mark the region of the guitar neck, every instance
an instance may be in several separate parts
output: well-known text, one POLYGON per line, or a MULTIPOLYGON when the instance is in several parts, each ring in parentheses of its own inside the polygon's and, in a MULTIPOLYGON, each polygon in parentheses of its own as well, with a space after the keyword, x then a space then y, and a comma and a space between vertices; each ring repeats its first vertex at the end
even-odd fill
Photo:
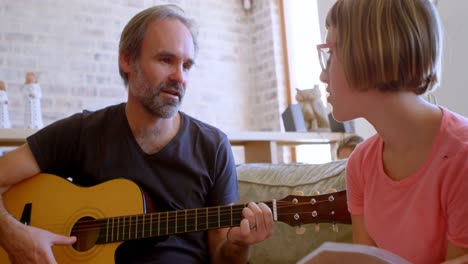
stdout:
MULTIPOLYGON (((233 205, 201 208, 161 212, 146 214, 120 216, 98 219, 84 218, 77 222, 72 231, 72 236, 92 238, 94 244, 103 244, 121 241, 176 234, 238 226, 243 218, 242 211, 248 204, 233 205)), ((274 200, 264 203, 271 208, 274 220, 283 222, 293 226, 298 226, 309 223, 334 223, 351 224, 351 218, 346 206, 346 190, 338 192, 313 196, 300 196, 290 195, 280 200, 274 200)))
MULTIPOLYGON (((248 205, 241 204, 235 205, 211 207, 182 210, 161 212, 146 214, 122 216, 83 221, 78 223, 75 227, 75 232, 87 232, 98 229, 99 233, 96 244, 102 244, 128 240, 169 235, 181 233, 209 230, 235 226, 239 226, 242 219, 242 209, 248 205)), ((271 209, 274 202, 265 202, 271 209)))

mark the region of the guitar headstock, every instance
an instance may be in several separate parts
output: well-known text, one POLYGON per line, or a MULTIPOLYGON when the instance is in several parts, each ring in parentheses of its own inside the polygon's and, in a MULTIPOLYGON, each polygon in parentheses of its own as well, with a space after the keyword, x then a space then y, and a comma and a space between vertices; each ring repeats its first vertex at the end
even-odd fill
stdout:
POLYGON ((336 192, 311 196, 294 195, 290 195, 276 202, 277 214, 277 220, 284 222, 292 226, 298 226, 311 223, 332 223, 351 224, 351 218, 347 208, 346 190, 336 192))

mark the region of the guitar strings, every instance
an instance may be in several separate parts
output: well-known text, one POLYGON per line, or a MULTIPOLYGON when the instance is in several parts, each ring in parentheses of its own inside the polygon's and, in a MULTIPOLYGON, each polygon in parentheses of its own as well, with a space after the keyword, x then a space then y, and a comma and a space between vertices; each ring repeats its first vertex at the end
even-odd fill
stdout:
MULTIPOLYGON (((238 226, 242 217, 241 212, 247 205, 233 205, 231 206, 224 206, 200 208, 174 211, 158 212, 143 214, 121 216, 107 217, 89 220, 82 220, 78 221, 73 229, 74 232, 87 232, 109 228, 114 229, 124 226, 128 226, 129 229, 136 226, 147 225, 153 223, 160 223, 157 225, 167 232, 166 224, 174 222, 178 225, 178 222, 191 222, 195 219, 209 219, 202 223, 209 228, 198 229, 197 227, 196 231, 200 231, 217 228, 216 225, 220 223, 220 219, 224 217, 231 216, 239 222, 232 225, 222 225, 227 227, 232 226, 238 226), (131 224, 124 224, 124 222, 115 220, 116 219, 130 219, 131 224), (112 220, 114 219, 113 227, 108 227, 107 222, 112 220), (131 219, 136 219, 136 221, 131 221, 131 219), (217 218, 214 220, 211 218, 217 218)), ((310 205, 310 201, 304 202, 298 202, 293 204, 289 201, 277 201, 277 206, 275 207, 279 210, 289 208, 293 208, 304 205, 310 205)), ((297 213, 295 212, 289 212, 285 213, 277 212, 278 216, 292 215, 297 213)), ((193 228, 196 224, 180 225, 189 229, 188 227, 193 228)), ((331 202, 327 200, 319 200, 315 203, 331 202)), ((272 202, 266 202, 265 203, 271 207, 272 202)), ((222 219, 222 223, 231 221, 222 219)), ((300 211, 302 213, 312 213, 312 211, 308 212, 300 211)), ((169 229, 175 229, 172 225, 169 229)), ((57 225, 47 225, 51 227, 57 225)), ((138 233, 144 231, 136 231, 138 233)))
MULTIPOLYGON (((192 217, 195 213, 195 209, 189 209, 185 210, 175 211, 157 212, 146 214, 141 214, 121 216, 108 217, 96 219, 88 220, 82 220, 77 222, 77 226, 79 225, 78 231, 89 231, 103 228, 102 225, 108 219, 113 219, 134 218, 132 217, 138 218, 137 221, 130 221, 134 223, 126 226, 140 225, 143 223, 158 222, 163 223, 170 222, 174 222, 178 219, 178 221, 184 220, 185 218, 179 218, 177 217, 175 212, 182 212, 187 211, 188 217, 186 219, 190 220, 198 218, 198 220, 203 217, 192 217), (155 217, 151 217, 151 215, 155 217)), ((208 209, 208 214, 204 214, 203 218, 210 218, 219 216, 220 217, 227 216, 231 215, 231 212, 227 213, 219 213, 209 209, 213 209, 218 207, 207 207, 208 209)), ((300 202, 290 206, 290 202, 283 202, 289 205, 283 206, 279 204, 276 209, 293 208, 299 205, 310 204, 309 202, 300 202)), ((234 208, 241 205, 233 205, 233 210, 232 215, 238 214, 241 221, 241 212, 245 206, 238 208, 234 208)), ((277 215, 281 216, 294 214, 296 213, 278 213, 277 215)), ((230 210, 230 206, 224 207, 219 210, 224 211, 230 210)), ((218 223, 218 219, 214 221, 208 222, 208 224, 213 223, 218 223)), ((123 221, 122 223, 117 224, 117 226, 123 225, 123 221)), ((303 213, 312 213, 310 212, 300 211, 303 213)), ((205 209, 197 209, 201 211, 205 209)), ((326 201, 319 201, 322 202, 328 202, 326 201)), ((116 224, 116 221, 113 222, 116 224)))

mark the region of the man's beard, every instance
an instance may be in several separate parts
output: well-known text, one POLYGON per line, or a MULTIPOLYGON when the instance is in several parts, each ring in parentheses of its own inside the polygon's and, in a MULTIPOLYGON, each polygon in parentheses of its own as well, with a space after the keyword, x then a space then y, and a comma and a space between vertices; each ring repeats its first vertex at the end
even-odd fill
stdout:
POLYGON ((153 87, 147 82, 142 74, 138 66, 136 72, 137 75, 134 83, 135 87, 132 88, 143 91, 140 93, 132 93, 137 99, 145 109, 149 113, 158 118, 169 118, 173 117, 177 114, 183 98, 185 93, 185 91, 182 85, 172 82, 162 83, 155 87, 153 87), (171 99, 164 99, 160 97, 161 91, 167 89, 176 89, 179 94, 179 100, 171 99))

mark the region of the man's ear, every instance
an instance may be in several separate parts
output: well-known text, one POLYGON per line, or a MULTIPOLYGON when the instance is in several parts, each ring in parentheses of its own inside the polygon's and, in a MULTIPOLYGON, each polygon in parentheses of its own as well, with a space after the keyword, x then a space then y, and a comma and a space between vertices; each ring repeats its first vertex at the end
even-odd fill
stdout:
POLYGON ((128 74, 131 71, 132 65, 131 61, 127 53, 123 52, 122 52, 119 57, 119 64, 121 68, 123 71, 124 72, 128 74))

